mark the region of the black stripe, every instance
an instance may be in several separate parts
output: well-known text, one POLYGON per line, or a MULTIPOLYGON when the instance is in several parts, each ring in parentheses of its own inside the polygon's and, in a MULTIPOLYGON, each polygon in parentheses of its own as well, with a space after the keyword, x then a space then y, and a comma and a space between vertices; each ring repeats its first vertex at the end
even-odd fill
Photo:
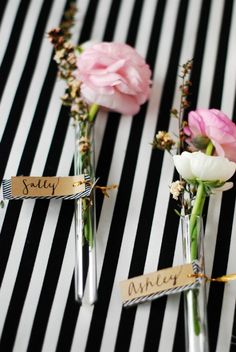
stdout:
POLYGON ((179 352, 181 345, 181 352, 185 352, 185 334, 184 315, 184 296, 182 293, 181 296, 178 313, 177 323, 175 329, 175 337, 174 341, 173 348, 172 352, 179 352))
POLYGON ((206 39, 206 35, 208 26, 209 17, 211 5, 211 0, 203 0, 200 14, 199 19, 198 29, 197 33, 193 58, 193 67, 191 73, 191 80, 193 85, 191 89, 190 104, 191 102, 190 108, 186 109, 185 118, 186 119, 188 112, 196 109, 196 106, 198 97, 200 82, 202 66, 206 39))
POLYGON ((74 206, 74 202, 67 201, 62 203, 56 230, 55 232, 52 246, 45 276, 37 308, 30 338, 27 351, 41 351, 41 349, 48 320, 59 276, 64 255, 66 245, 73 215, 74 206))
POLYGON ((7 207, 6 214, 4 218, 4 220, 1 231, 0 242, 0 285, 1 285, 6 267, 10 252, 11 247, 18 221, 22 203, 21 199, 17 201, 9 201, 7 207))
MULTIPOLYGON (((120 119, 120 114, 116 113, 110 113, 108 119, 105 130, 102 144, 96 170, 96 176, 99 177, 99 185, 106 185, 108 181, 109 172, 111 164, 115 143, 117 133, 119 125, 120 119)), ((96 192, 96 212, 97 224, 99 223, 100 215, 104 198, 103 194, 100 192, 96 192)))
POLYGON ((4 15, 5 9, 8 1, 6 0, 5 1, 3 0, 1 1, 0 14, 0 24, 1 26, 2 19, 4 15))
MULTIPOLYGON (((229 252, 231 235, 232 231, 232 226, 234 214, 234 207, 236 196, 236 190, 234 189, 227 192, 223 193, 219 223, 217 237, 217 241, 215 251, 214 261, 212 273, 212 277, 217 277, 225 274, 227 269, 228 258, 229 252)), ((213 283, 210 288, 209 294, 208 305, 208 316, 209 336, 210 348, 213 352, 216 347, 221 313, 224 290, 224 285, 217 284, 213 283)), ((234 185, 236 180, 236 177, 234 177, 234 185)))
MULTIPOLYGON (((232 331, 231 345, 230 352, 235 352, 236 350, 236 306, 235 304, 234 315, 234 321, 232 331)), ((234 117, 234 122, 236 122, 236 96, 235 94, 234 107, 233 115, 234 117)))
MULTIPOLYGON (((50 310, 45 309, 45 300, 48 300, 50 306, 52 303, 54 293, 52 290, 48 292, 46 284, 45 284, 41 295, 40 300, 35 318, 35 322, 33 328, 30 343, 33 347, 35 342, 42 338, 46 328, 46 323, 49 316, 50 310), (42 310, 40 307, 42 302, 44 308, 42 310)), ((65 318, 67 317, 70 319, 69 326, 67 319, 64 318, 59 339, 57 349, 60 350, 60 341, 63 340, 63 351, 70 348, 70 345, 72 341, 73 333, 76 322, 77 315, 79 310, 79 305, 73 312, 73 321, 71 318, 70 314, 67 313, 71 311, 71 307, 75 308, 74 295, 74 282, 72 282, 70 292, 67 303, 65 313, 65 318), (68 325, 70 328, 70 333, 68 333, 68 325)), ((58 279, 58 275, 55 275, 55 269, 53 273, 48 270, 45 277, 45 282, 50 281, 51 283, 51 275, 55 276, 55 287, 58 279)), ((54 258, 55 254, 54 255, 53 250, 56 245, 54 245, 50 254, 50 258, 54 258)), ((89 33, 88 23, 92 26, 92 22, 86 22, 86 28, 89 33)), ((88 8, 88 12, 94 9, 89 6, 88 8)), ((91 12, 90 15, 86 15, 86 18, 91 17, 91 12)), ((58 265, 58 269, 60 269, 59 264, 61 265, 61 261, 58 265)), ((85 35, 85 30, 84 32, 82 28, 83 35, 85 35)), ((72 218, 67 216, 68 220, 72 218)), ((73 217, 73 210, 71 215, 73 217)), ((90 38, 86 38, 86 40, 90 38)), ((114 22, 114 16, 113 19, 114 22)))
MULTIPOLYGON (((194 54, 193 56, 194 60, 193 66, 191 74, 191 80, 193 84, 191 91, 191 96, 190 98, 191 104, 190 108, 186 112, 186 117, 188 112, 196 108, 197 100, 198 97, 202 66, 203 60, 205 43, 211 5, 211 1, 206 0, 202 2, 202 5, 199 18, 198 28, 195 45, 194 54)), ((185 347, 184 340, 185 336, 184 335, 184 314, 183 297, 181 297, 181 302, 179 308, 175 337, 173 348, 173 352, 178 351, 180 346, 183 348, 185 347)), ((205 209, 207 211, 207 203, 205 209)))
POLYGON ((71 347, 73 337, 76 323, 79 312, 80 306, 75 300, 75 296, 74 277, 71 282, 69 293, 66 305, 61 328, 57 344, 57 348, 56 351, 59 352, 69 352, 71 347))
POLYGON ((138 26, 140 19, 142 11, 143 5, 144 5, 143 0, 136 0, 133 7, 132 12, 128 33, 126 40, 127 44, 134 46, 134 44, 136 41, 137 34, 138 30, 138 26))
MULTIPOLYGON (((213 268, 211 277, 217 277, 225 274, 227 269, 229 251, 232 232, 232 226, 234 217, 234 213, 236 196, 236 191, 235 187, 229 191, 223 193, 219 223, 217 235, 217 239, 214 258, 213 268)), ((213 283, 210 287, 209 293, 208 304, 208 315, 209 337, 210 347, 213 352, 216 347, 217 340, 219 329, 220 318, 222 306, 224 290, 224 286, 213 283)), ((236 122, 236 95, 235 97, 234 108, 233 117, 234 117, 233 121, 236 122)), ((233 175, 232 181, 235 186, 236 178, 236 174, 233 175)))
POLYGON ((231 342, 230 351, 228 352, 235 352, 236 350, 236 306, 235 304, 234 317, 234 321, 232 329, 232 333, 231 342))
POLYGON ((94 344, 98 349, 101 343, 102 333, 104 326, 114 279, 122 238, 122 234, 124 229, 131 192, 138 151, 144 119, 144 117, 146 110, 146 106, 142 106, 139 114, 134 117, 133 121, 123 168, 118 192, 109 234, 103 266, 98 291, 99 299, 95 306, 90 329, 86 351, 90 351, 94 344))
MULTIPOLYGON (((93 340, 96 346, 100 346, 102 334, 105 322, 108 306, 116 269, 122 239, 121 236, 125 225, 126 217, 130 199, 132 186, 137 160, 139 148, 146 110, 146 104, 141 109, 139 114, 133 118, 129 139, 125 158, 115 207, 111 225, 109 237, 102 270, 101 279, 99 286, 99 300, 95 307, 90 329, 86 351, 91 351, 93 340)), ((164 4, 162 3, 157 9, 156 16, 160 16, 160 20, 162 17, 160 11, 164 12, 164 4)), ((136 4, 140 7, 140 2, 136 4)), ((149 57, 147 57, 147 61, 149 62, 149 57)), ((157 49, 157 45, 153 47, 157 49)), ((153 45, 150 41, 150 46, 153 45)), ((155 54, 155 49, 152 50, 155 54)))
POLYGON ((2 97, 2 96, 8 76, 9 75, 14 58, 15 53, 17 49, 18 44, 22 29, 27 12, 30 4, 30 0, 22 0, 16 15, 14 24, 6 51, 0 67, 0 102, 2 97))
MULTIPOLYGON (((235 190, 230 190, 232 191, 223 193, 217 239, 213 266, 212 277, 220 276, 226 273, 228 258, 232 228, 233 217, 235 198, 236 194, 235 190)), ((224 9, 220 31, 220 36, 218 46, 218 50, 211 96, 210 107, 219 108, 221 104, 224 80, 224 76, 227 50, 232 13, 233 1, 229 0, 225 1, 224 9)), ((224 286, 211 285, 209 293, 208 307, 209 337, 210 348, 215 351, 217 341, 224 290, 224 286)), ((234 175, 234 182, 236 179, 234 175)))
POLYGON ((111 5, 108 17, 108 19, 103 37, 103 40, 106 41, 112 41, 115 29, 115 28, 117 21, 122 0, 113 0, 111 5))
MULTIPOLYGON (((159 182, 163 157, 163 153, 156 151, 152 151, 150 163, 144 195, 139 221, 135 244, 129 274, 129 278, 143 273, 151 228, 159 182), (159 165, 158 169, 155 165, 159 165)), ((181 1, 179 9, 175 32, 173 40, 167 74, 165 81, 156 130, 168 130, 169 116, 176 84, 176 78, 178 70, 178 63, 184 27, 187 8, 187 1, 181 1)), ((173 229, 169 228, 168 224, 177 229, 178 227, 178 218, 174 215, 173 210, 174 205, 171 200, 171 207, 169 207, 162 245, 159 263, 159 268, 171 266, 175 245, 176 234, 173 233, 173 229)), ((132 334, 133 325, 136 311, 123 309, 122 312, 117 338, 116 350, 119 351, 122 342, 122 346, 128 348, 132 334)), ((158 318, 156 314, 155 306, 162 306, 164 312, 166 298, 158 300, 152 304, 151 313, 147 334, 149 336, 145 343, 145 350, 156 350, 159 339, 158 332, 158 327, 155 331, 151 331, 151 322, 156 319, 154 326, 159 323, 162 324, 162 317, 158 309, 158 318), (156 344, 152 344, 155 339, 156 344)))
POLYGON ((90 0, 90 1, 85 17, 83 21, 83 26, 81 30, 80 37, 78 42, 81 44, 85 42, 90 38, 93 26, 93 22, 95 17, 96 12, 99 1, 97 0, 90 0))
MULTIPOLYGON (((115 144, 115 141, 119 125, 120 119, 120 114, 116 113, 110 113, 106 126, 99 158, 98 161, 96 173, 97 177, 100 177, 99 184, 107 184, 108 177, 113 153, 115 144)), ((143 2, 142 0, 136 0, 132 12, 130 23, 126 40, 126 43, 134 47, 136 41, 138 26, 142 8, 143 2)), ((112 4, 109 19, 105 31, 104 40, 108 40, 108 35, 111 35, 110 22, 116 23, 118 17, 116 17, 116 22, 114 19, 114 14, 117 14, 119 10, 117 6, 119 3, 112 4)), ((101 192, 97 192, 96 199, 96 203, 97 207, 96 211, 97 219, 97 223, 98 223, 104 197, 101 192)))
MULTIPOLYGON (((109 113, 109 120, 106 126, 101 149, 100 155, 103 155, 103 159, 99 158, 98 165, 96 170, 96 174, 99 178, 99 185, 106 185, 110 168, 110 165, 114 148, 114 143, 120 119, 119 115, 115 113, 109 113), (112 118, 114 123, 108 123, 112 118)), ((62 351, 69 351, 70 345, 71 345, 74 332, 74 329, 78 315, 79 310, 78 303, 75 309, 74 296, 74 280, 73 278, 71 285, 64 316, 59 338, 57 349, 57 352, 62 351)), ((97 192, 96 197, 96 219, 98 225, 104 197, 101 192, 97 192)))

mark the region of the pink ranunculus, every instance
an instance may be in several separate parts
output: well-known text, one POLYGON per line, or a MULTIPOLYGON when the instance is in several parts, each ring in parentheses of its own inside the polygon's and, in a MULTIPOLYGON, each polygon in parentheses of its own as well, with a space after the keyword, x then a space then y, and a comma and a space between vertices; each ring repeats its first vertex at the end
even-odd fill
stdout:
POLYGON ((142 57, 133 48, 126 44, 102 42, 94 45, 84 50, 77 60, 77 65, 78 69, 75 74, 77 78, 81 81, 81 94, 86 101, 90 104, 95 103, 101 106, 126 115, 135 115, 139 110, 141 105, 148 99, 150 92, 150 84, 151 70, 142 57))
POLYGON ((195 111, 191 111, 188 116, 188 127, 185 127, 184 130, 185 134, 189 136, 187 142, 194 145, 194 141, 201 140, 201 137, 206 137, 210 139, 214 146, 216 154, 220 156, 224 156, 231 160, 236 162, 236 124, 231 121, 222 111, 215 109, 198 109, 195 111))

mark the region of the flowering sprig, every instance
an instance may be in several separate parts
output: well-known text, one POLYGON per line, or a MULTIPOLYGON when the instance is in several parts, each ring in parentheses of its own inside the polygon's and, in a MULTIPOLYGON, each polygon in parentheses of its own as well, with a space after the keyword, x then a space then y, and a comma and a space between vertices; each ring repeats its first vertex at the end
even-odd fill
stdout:
POLYGON ((180 99, 179 108, 172 108, 170 111, 170 116, 176 118, 178 121, 178 130, 177 139, 172 138, 171 134, 166 131, 160 131, 156 134, 152 143, 151 143, 154 149, 159 149, 164 151, 164 150, 168 152, 173 155, 176 151, 179 155, 184 148, 184 140, 185 142, 184 128, 186 127, 186 123, 183 118, 185 111, 190 105, 189 97, 191 93, 190 90, 192 84, 190 80, 190 76, 192 65, 193 60, 189 60, 181 66, 181 71, 179 77, 181 79, 181 83, 179 86, 180 95, 180 99))
MULTIPOLYGON (((191 261, 198 259, 199 250, 198 246, 200 233, 198 227, 198 219, 202 216, 206 197, 209 196, 217 190, 223 191, 229 189, 233 184, 225 182, 232 177, 236 169, 236 125, 222 112, 216 109, 199 109, 195 111, 190 111, 187 122, 183 120, 185 108, 189 108, 189 98, 191 83, 188 77, 190 76, 192 65, 192 59, 182 66, 180 93, 180 103, 179 110, 175 109, 171 109, 171 115, 178 119, 178 139, 175 143, 170 137, 169 133, 164 131, 159 131, 156 136, 152 144, 154 148, 168 151, 173 157, 174 164, 181 178, 170 185, 170 192, 175 200, 180 202, 181 211, 177 213, 181 216, 189 215, 190 251, 190 255, 191 261)), ((198 290, 193 290, 191 303, 192 305, 193 329, 197 337, 201 333, 200 322, 198 312, 198 290)))
MULTIPOLYGON (((75 46, 70 42, 71 35, 70 30, 74 22, 74 16, 77 9, 73 6, 71 10, 67 12, 60 28, 52 29, 48 34, 49 40, 53 44, 55 52, 54 58, 58 67, 58 77, 66 82, 66 88, 64 96, 61 98, 63 104, 70 107, 70 113, 75 121, 75 125, 80 122, 80 129, 76 148, 78 153, 75 167, 77 172, 95 177, 95 172, 92 166, 92 155, 94 151, 89 140, 92 134, 92 129, 98 110, 101 108, 109 109, 127 115, 135 115, 139 110, 141 105, 146 102, 150 94, 151 70, 143 58, 129 45, 121 43, 108 42, 96 43, 89 42, 85 45, 75 46)), ((109 188, 105 187, 106 189, 105 196, 109 188)))
POLYGON ((55 53, 54 58, 58 68, 58 77, 66 82, 65 94, 61 98, 63 105, 70 107, 71 116, 78 121, 84 120, 94 121, 98 108, 96 104, 89 106, 81 96, 80 90, 81 82, 75 78, 74 73, 77 68, 77 55, 82 52, 82 48, 80 46, 76 46, 70 42, 71 34, 71 29, 74 24, 74 19, 77 9, 74 3, 71 3, 69 9, 65 13, 61 24, 59 28, 54 28, 48 32, 48 37, 54 48, 55 53))

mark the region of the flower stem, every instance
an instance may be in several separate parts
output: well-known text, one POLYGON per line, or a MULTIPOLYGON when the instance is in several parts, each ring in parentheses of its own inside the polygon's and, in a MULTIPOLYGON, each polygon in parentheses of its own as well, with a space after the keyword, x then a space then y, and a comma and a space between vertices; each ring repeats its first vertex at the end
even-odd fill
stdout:
MULTIPOLYGON (((190 222, 191 245, 191 259, 193 260, 197 259, 198 251, 198 230, 196 224, 197 226, 197 216, 202 216, 203 209, 206 197, 206 193, 204 184, 203 182, 199 180, 198 182, 198 186, 195 200, 193 208, 191 213, 190 222)), ((206 151, 206 155, 212 155, 214 150, 214 146, 212 142, 210 141, 207 146, 206 151)))
MULTIPOLYGON (((191 261, 198 259, 199 251, 198 245, 199 243, 200 230, 198 220, 200 215, 201 217, 206 197, 206 194, 204 184, 200 181, 197 191, 196 197, 190 218, 189 229, 191 238, 190 245, 191 257, 191 261)), ((192 291, 192 302, 193 322, 193 326, 196 337, 199 335, 201 330, 198 312, 198 289, 192 291)))
POLYGON ((207 155, 212 155, 214 150, 214 146, 212 142, 210 141, 207 146, 205 153, 207 155))
POLYGON ((88 117, 89 122, 92 122, 90 123, 94 122, 95 118, 99 108, 99 105, 95 104, 92 104, 89 110, 88 117))
POLYGON ((191 259, 193 260, 197 259, 198 255, 198 234, 197 221, 197 217, 201 216, 202 214, 203 209, 206 197, 206 194, 204 184, 200 181, 199 184, 197 191, 196 197, 193 208, 191 213, 190 222, 191 245, 191 259))
MULTIPOLYGON (((199 180, 198 182, 198 186, 195 200, 191 214, 190 219, 190 225, 191 247, 191 261, 198 259, 198 246, 200 231, 198 224, 198 217, 202 216, 203 209, 207 193, 206 192, 205 187, 203 182, 199 180)), ((198 290, 193 290, 192 302, 194 331, 197 336, 201 333, 200 324, 198 313, 198 290)), ((206 151, 206 155, 212 155, 214 150, 214 146, 210 140, 207 146, 206 151)))

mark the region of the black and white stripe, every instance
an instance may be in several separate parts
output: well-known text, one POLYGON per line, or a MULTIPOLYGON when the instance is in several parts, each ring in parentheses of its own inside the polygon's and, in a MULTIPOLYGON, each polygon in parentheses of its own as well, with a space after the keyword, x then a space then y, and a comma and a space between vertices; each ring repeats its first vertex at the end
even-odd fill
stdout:
MULTIPOLYGON (((144 105, 137 116, 127 117, 114 113, 100 113, 96 121, 95 131, 97 174, 101 184, 120 184, 107 200, 98 191, 97 198, 97 245, 99 293, 98 303, 93 307, 79 306, 74 300, 74 244, 74 201, 22 200, 6 202, 5 207, 0 210, 0 336, 0 350, 19 352, 44 351, 83 352, 97 351, 164 352, 184 350, 183 303, 178 294, 126 309, 122 307, 118 284, 120 280, 182 263, 181 241, 178 219, 173 210, 176 204, 169 196, 169 183, 176 177, 171 157, 151 149, 150 143, 156 131, 161 129, 176 130, 176 120, 169 120, 169 109, 178 104, 177 77, 179 66, 189 58, 195 58, 192 74, 193 88, 190 107, 213 107, 221 109, 236 122, 236 54, 235 50, 236 28, 236 1, 229 0, 78 0, 79 13, 73 35, 73 41, 83 42, 89 39, 126 42, 135 47, 147 60, 153 71, 153 88, 149 102, 144 105)), ((0 7, 0 140, 0 181, 15 175, 73 175, 74 132, 67 108, 61 107, 60 98, 64 91, 64 84, 56 79, 56 67, 52 59, 53 51, 44 34, 50 29, 58 25, 69 0, 5 0, 0 7)), ((206 208, 205 231, 206 273, 213 277, 235 271, 235 206, 236 192, 234 187, 231 191, 211 197, 206 208)), ((233 351, 235 347, 235 317, 236 283, 225 285, 210 283, 208 293, 208 315, 211 352, 233 351)))

